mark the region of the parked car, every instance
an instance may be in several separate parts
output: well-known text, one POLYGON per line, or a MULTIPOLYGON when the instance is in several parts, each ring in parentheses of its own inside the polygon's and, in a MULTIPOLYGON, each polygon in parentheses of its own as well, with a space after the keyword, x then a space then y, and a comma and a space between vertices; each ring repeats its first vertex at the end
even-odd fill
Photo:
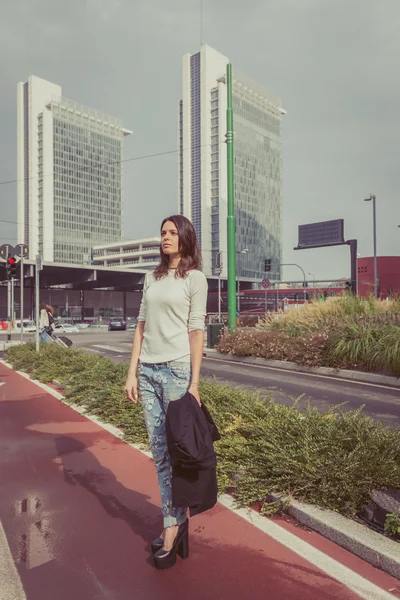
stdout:
POLYGON ((55 329, 56 332, 75 333, 79 332, 79 328, 74 325, 67 323, 61 323, 56 324, 55 329))
MULTIPOLYGON (((36 326, 34 321, 24 319, 23 322, 23 328, 24 332, 29 333, 37 332, 36 331, 36 326)), ((15 328, 15 331, 20 331, 21 326, 21 322, 20 320, 16 320, 14 324, 15 328)))
POLYGON ((110 320, 108 328, 109 331, 119 330, 123 330, 125 331, 127 327, 126 325, 126 321, 123 320, 113 319, 111 320, 110 320))
POLYGON ((89 324, 87 323, 77 323, 76 327, 77 326, 80 329, 85 329, 89 327, 89 324))

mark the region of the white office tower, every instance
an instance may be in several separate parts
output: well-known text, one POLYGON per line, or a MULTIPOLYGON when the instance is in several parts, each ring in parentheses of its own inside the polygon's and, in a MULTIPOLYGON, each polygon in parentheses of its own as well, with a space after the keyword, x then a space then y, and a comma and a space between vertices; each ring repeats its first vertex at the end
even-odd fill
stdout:
POLYGON ((89 263, 91 249, 94 245, 120 241, 122 232, 122 176, 123 136, 132 133, 122 128, 120 120, 66 99, 62 97, 61 87, 31 75, 27 82, 18 84, 17 144, 18 214, 18 241, 29 245, 29 258, 33 259, 40 254, 45 262, 66 263, 89 263))
MULTIPOLYGON (((182 74, 182 98, 179 109, 179 139, 180 149, 179 172, 179 212, 192 220, 203 252, 204 270, 207 275, 214 275, 217 253, 222 252, 223 274, 227 274, 227 181, 226 124, 227 95, 225 77, 228 58, 205 44, 197 54, 184 56, 182 74)), ((265 274, 265 260, 271 260, 272 265, 271 278, 280 280, 280 267, 282 247, 282 177, 281 120, 284 113, 280 101, 269 96, 262 88, 233 71, 234 152, 235 213, 236 219, 236 247, 238 254, 238 272, 241 277, 262 278, 265 274)))

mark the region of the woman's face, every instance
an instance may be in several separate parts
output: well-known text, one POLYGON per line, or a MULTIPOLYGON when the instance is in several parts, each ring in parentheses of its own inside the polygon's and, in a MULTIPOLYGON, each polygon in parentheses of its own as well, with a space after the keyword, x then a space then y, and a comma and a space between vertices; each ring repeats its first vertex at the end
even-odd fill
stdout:
POLYGON ((161 232, 161 242, 162 250, 165 254, 170 256, 179 254, 179 236, 178 231, 174 223, 167 221, 164 225, 161 232))

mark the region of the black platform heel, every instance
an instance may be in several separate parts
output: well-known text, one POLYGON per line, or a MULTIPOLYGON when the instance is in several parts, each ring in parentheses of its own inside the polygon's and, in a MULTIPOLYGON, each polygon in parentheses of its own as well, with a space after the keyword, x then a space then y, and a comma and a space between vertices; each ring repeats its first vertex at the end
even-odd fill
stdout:
POLYGON ((189 547, 188 524, 188 518, 184 523, 179 526, 178 532, 173 545, 170 551, 166 551, 161 548, 154 555, 154 561, 156 569, 167 569, 173 566, 176 562, 176 555, 178 554, 184 559, 189 558, 189 547))
POLYGON ((157 537, 151 544, 151 549, 153 556, 158 550, 162 549, 164 543, 162 538, 161 537, 157 537))

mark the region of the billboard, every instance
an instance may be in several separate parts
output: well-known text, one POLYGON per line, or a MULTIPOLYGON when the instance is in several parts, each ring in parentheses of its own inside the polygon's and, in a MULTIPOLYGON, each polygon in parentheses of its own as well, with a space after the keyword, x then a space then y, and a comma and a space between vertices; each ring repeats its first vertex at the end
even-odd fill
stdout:
POLYGON ((298 248, 317 247, 341 244, 345 243, 344 238, 344 220, 342 219, 328 221, 303 225, 299 226, 298 248))

